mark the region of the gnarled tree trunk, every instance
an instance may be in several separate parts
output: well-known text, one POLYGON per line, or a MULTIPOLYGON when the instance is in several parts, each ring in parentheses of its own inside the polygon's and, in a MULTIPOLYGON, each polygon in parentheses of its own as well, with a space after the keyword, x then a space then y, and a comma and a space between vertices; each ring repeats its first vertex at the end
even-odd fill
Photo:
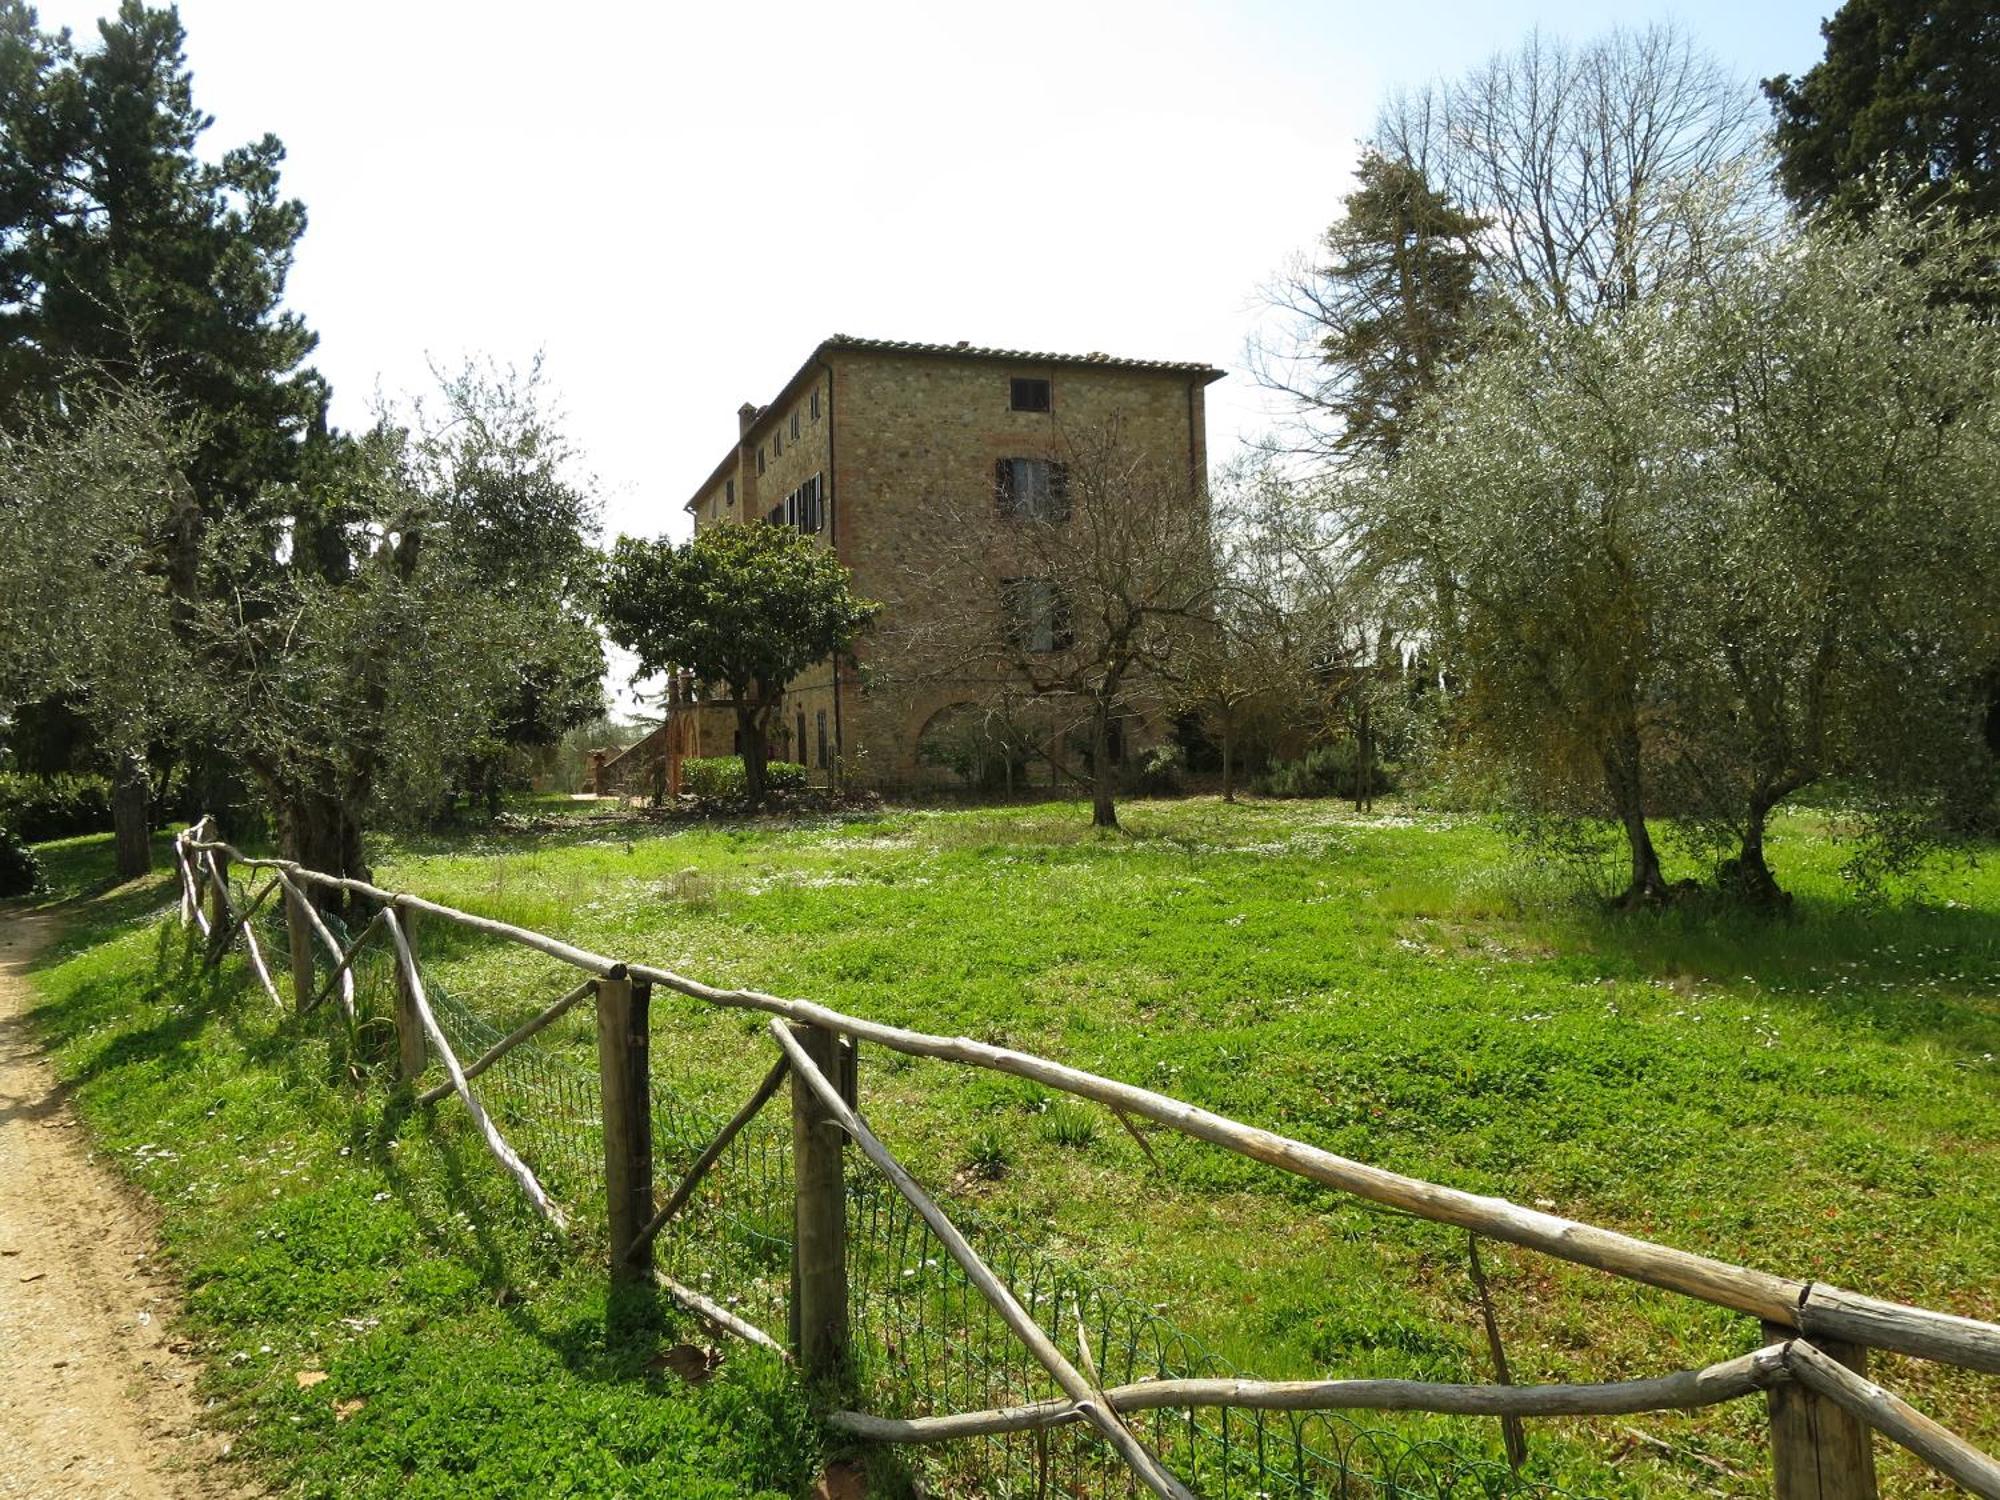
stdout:
POLYGON ((1618 735, 1604 757, 1608 798, 1627 838, 1631 861, 1630 883, 1614 904, 1624 907, 1663 903, 1670 895, 1646 821, 1639 741, 1636 729, 1629 729, 1618 735))
POLYGON ((150 786, 145 760, 137 753, 128 752, 120 757, 115 776, 112 802, 116 873, 120 880, 129 880, 148 873, 151 867, 149 830, 150 786))
MULTIPOLYGON (((280 846, 285 856, 310 869, 333 875, 367 881, 372 879, 362 849, 362 827, 356 811, 337 795, 320 790, 293 793, 278 802, 280 846)), ((353 913, 350 899, 333 894, 315 885, 307 884, 305 892, 321 910, 335 913, 351 926, 353 913)))

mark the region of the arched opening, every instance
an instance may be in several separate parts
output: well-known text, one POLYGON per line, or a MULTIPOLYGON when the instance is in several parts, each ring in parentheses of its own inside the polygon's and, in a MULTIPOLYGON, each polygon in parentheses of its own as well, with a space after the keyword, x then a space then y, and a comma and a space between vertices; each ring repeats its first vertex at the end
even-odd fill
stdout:
POLYGON ((916 739, 916 765, 923 784, 991 794, 1005 794, 1030 784, 1030 771, 1045 758, 1042 741, 1029 726, 997 707, 962 701, 939 709, 926 720, 916 739))

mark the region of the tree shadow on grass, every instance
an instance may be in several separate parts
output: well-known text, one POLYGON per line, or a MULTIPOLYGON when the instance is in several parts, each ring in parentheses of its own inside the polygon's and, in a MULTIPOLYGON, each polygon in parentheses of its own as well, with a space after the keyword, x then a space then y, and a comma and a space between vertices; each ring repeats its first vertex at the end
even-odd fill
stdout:
MULTIPOLYGON (((243 980, 227 962, 211 966, 204 963, 199 932, 169 920, 159 925, 152 978, 136 997, 124 973, 84 978, 59 999, 44 1000, 28 1014, 37 1033, 51 1049, 65 1048, 130 1015, 135 1000, 144 1005, 164 1004, 169 1008, 152 1025, 121 1031, 78 1066, 66 1069, 66 1087, 73 1089, 107 1073, 150 1061, 182 1066, 191 1063, 194 1040, 210 1023, 220 1021, 252 1052, 271 1047, 269 1031, 249 1031, 237 1003, 243 980)), ((72 955, 51 952, 37 960, 34 971, 53 968, 72 955)))
MULTIPOLYGON (((586 1381, 615 1384, 639 1382, 664 1391, 681 1385, 663 1357, 669 1346, 698 1336, 699 1326, 649 1282, 611 1283, 601 1243, 574 1221, 566 1234, 554 1232, 512 1195, 512 1187, 501 1182, 484 1146, 471 1133, 440 1121, 424 1124, 408 1090, 390 1097, 355 1144, 384 1175, 430 1248, 471 1268, 509 1324, 555 1353, 567 1371, 586 1381), (551 1323, 525 1287, 543 1280, 572 1275, 594 1260, 606 1284, 602 1317, 589 1313, 551 1323), (420 1132, 438 1164, 438 1174, 411 1171, 397 1144, 420 1132)), ((440 1111, 462 1107, 455 1099, 433 1106, 440 1111)))
POLYGON ((1893 1043, 1929 1039, 1972 1054, 2000 1052, 2000 913, 1971 907, 1906 904, 1877 907, 1807 895, 1798 897, 1789 918, 1777 919, 1701 906, 1653 912, 1577 912, 1556 929, 1584 952, 1606 961, 1611 976, 1661 981, 1752 982, 1768 1003, 1811 1013, 1823 1021, 1893 1043))

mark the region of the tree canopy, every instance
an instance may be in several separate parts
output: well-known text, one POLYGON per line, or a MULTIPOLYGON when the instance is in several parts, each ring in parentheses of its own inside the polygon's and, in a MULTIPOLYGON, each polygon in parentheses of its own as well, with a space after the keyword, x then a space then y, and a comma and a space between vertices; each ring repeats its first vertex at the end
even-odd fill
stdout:
POLYGON ((754 807, 764 800, 766 736, 789 682, 817 663, 848 653, 880 607, 852 593, 850 574, 829 549, 790 527, 758 522, 712 526, 684 544, 620 536, 612 553, 604 595, 604 621, 612 641, 636 654, 641 675, 687 670, 705 687, 721 686, 737 717, 748 799, 754 807))
POLYGON ((1802 75, 1770 77, 1761 86, 1772 105, 1781 180, 1789 197, 1806 209, 1831 207, 1854 218, 1871 213, 1885 186, 1907 202, 1922 204, 1959 193, 1962 209, 1981 218, 2000 215, 2000 15, 1987 0, 1847 0, 1821 27, 1826 55, 1802 75))

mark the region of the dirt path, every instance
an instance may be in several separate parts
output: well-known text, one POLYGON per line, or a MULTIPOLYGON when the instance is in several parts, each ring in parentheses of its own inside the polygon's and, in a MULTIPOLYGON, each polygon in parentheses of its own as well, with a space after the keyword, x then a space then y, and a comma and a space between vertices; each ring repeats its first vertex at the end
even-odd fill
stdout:
POLYGON ((196 1365, 172 1346, 172 1288, 152 1268, 155 1248, 144 1211, 107 1168, 96 1162, 24 1019, 31 1002, 25 967, 55 930, 49 919, 0 911, 0 1497, 84 1496, 109 1500, 207 1500, 238 1492, 206 1472, 218 1445, 197 1429, 196 1365))

